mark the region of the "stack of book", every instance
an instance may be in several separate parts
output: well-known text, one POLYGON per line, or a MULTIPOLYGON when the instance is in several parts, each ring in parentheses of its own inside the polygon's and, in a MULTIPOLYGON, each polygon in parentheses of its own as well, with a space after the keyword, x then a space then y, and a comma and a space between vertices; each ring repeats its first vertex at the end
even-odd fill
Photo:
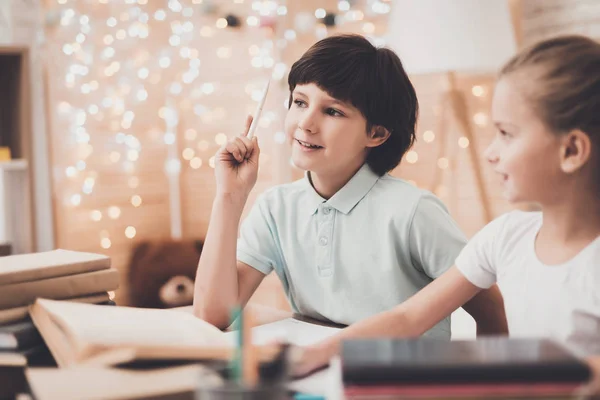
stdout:
POLYGON ((423 338, 417 339, 361 339, 345 341, 342 346, 341 365, 345 398, 349 400, 369 399, 428 398, 490 398, 494 397, 515 398, 541 397, 545 398, 570 397, 589 381, 591 374, 589 367, 558 344, 546 339, 512 339, 504 337, 489 337, 475 341, 447 341, 423 338))
POLYGON ((110 267, 110 258, 103 255, 63 250, 55 250, 47 252, 9 256, 0 258, 0 351, 17 352, 27 356, 35 353, 38 348, 43 346, 43 341, 29 317, 28 308, 39 297, 59 300, 68 299, 81 302, 98 304, 108 302, 109 298, 108 292, 118 288, 118 272, 110 267))

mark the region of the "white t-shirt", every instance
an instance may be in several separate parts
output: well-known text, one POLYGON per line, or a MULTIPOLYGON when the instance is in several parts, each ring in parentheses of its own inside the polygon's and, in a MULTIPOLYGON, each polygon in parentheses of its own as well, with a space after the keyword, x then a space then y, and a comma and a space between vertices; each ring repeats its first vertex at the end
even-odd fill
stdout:
POLYGON ((498 218, 482 229, 466 246, 456 260, 456 266, 469 281, 478 287, 487 288, 497 282, 503 295, 510 336, 516 337, 544 337, 554 339, 564 344, 576 354, 580 356, 600 355, 600 236, 570 260, 560 265, 545 265, 537 257, 534 246, 536 236, 542 224, 542 213, 513 211, 498 218))

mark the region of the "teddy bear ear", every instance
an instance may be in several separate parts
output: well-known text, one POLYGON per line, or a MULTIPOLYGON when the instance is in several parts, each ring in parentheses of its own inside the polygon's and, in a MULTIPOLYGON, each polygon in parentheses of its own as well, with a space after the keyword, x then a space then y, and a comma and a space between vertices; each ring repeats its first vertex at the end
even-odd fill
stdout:
POLYGON ((201 254, 203 246, 203 240, 195 240, 194 243, 194 245, 198 254, 201 254))

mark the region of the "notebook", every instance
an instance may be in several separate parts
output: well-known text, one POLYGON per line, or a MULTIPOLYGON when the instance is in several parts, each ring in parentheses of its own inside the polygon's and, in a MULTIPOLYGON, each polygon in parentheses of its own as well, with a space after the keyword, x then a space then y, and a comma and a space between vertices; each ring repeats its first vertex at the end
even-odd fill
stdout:
POLYGON ((33 281, 10 284, 0 286, 0 309, 8 309, 15 308, 31 304, 39 297, 55 299, 64 299, 89 295, 95 293, 113 291, 117 289, 119 285, 119 274, 117 270, 112 268, 102 270, 63 276, 33 281))
POLYGON ((345 386, 434 385, 481 384, 522 384, 553 383, 578 384, 588 381, 592 375, 588 365, 577 359, 561 346, 549 340, 541 339, 512 339, 505 337, 491 337, 474 341, 446 341, 422 338, 418 339, 374 339, 348 340, 343 343, 341 352, 342 378, 345 386))
POLYGON ((143 370, 91 367, 59 368, 27 368, 26 375, 32 392, 37 400, 123 400, 130 399, 193 400, 195 391, 200 384, 211 384, 216 385, 221 383, 221 378, 215 373, 200 365, 187 365, 175 367, 143 370))
MULTIPOLYGON (((29 305, 18 307, 0 310, 0 327, 14 323, 29 319, 29 305)), ((66 300, 77 302, 90 303, 95 304, 106 303, 110 301, 109 293, 98 293, 85 296, 72 298, 66 300)))
POLYGON ((101 270, 110 268, 111 261, 109 257, 104 255, 98 254, 57 249, 58 250, 37 253, 25 254, 0 257, 0 285, 5 285, 51 278, 101 270))

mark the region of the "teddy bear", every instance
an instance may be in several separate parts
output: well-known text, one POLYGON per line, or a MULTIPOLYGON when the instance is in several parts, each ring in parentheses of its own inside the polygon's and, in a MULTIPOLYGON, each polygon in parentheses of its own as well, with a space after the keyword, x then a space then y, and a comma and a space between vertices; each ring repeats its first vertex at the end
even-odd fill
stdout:
POLYGON ((169 308, 188 305, 193 303, 194 281, 203 244, 203 240, 165 240, 161 241, 151 241, 140 242, 133 250, 127 275, 127 284, 129 296, 128 302, 131 306, 147 308, 169 308))

